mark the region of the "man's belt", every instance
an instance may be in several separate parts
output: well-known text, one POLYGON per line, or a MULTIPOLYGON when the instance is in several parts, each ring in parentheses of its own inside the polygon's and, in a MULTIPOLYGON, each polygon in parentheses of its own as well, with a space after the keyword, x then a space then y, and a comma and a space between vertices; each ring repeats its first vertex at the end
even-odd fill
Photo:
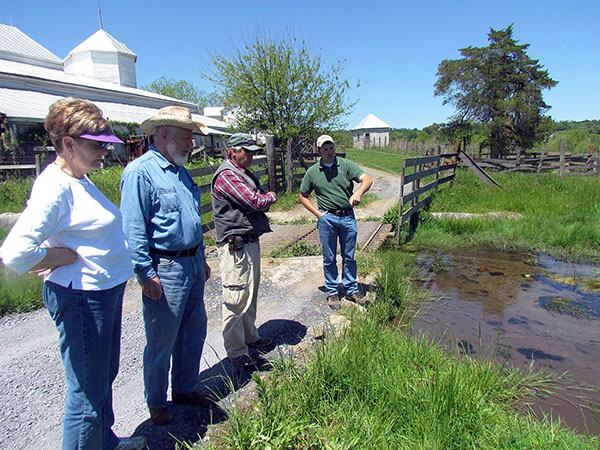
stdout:
POLYGON ((326 210, 328 213, 333 214, 337 216, 343 216, 347 214, 351 211, 352 211, 352 208, 348 208, 346 209, 340 209, 326 210))
POLYGON ((155 254, 160 256, 179 257, 192 257, 196 255, 200 245, 199 243, 198 245, 192 248, 180 250, 173 251, 165 250, 161 250, 150 247, 150 253, 155 254))

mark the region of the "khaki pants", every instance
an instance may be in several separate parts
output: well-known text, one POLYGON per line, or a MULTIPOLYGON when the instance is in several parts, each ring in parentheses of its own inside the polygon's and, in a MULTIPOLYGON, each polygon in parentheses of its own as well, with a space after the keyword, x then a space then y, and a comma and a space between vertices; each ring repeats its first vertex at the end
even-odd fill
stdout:
POLYGON ((258 241, 245 244, 243 248, 239 250, 230 251, 227 243, 218 244, 223 290, 222 318, 224 346, 228 357, 234 358, 248 353, 247 344, 257 341, 260 337, 255 325, 258 291, 260 279, 260 246, 258 241))

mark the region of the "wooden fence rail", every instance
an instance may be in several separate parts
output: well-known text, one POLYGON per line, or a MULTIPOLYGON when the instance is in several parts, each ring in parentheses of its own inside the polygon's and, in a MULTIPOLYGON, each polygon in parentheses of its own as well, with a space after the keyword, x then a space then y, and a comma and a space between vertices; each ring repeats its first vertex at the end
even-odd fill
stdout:
MULTIPOLYGON (((210 194, 211 188, 211 181, 208 182, 199 186, 202 197, 200 212, 201 216, 213 210, 210 195, 208 197, 203 194, 210 194), (208 201, 204 201, 207 197, 208 201)), ((198 168, 189 170, 191 177, 195 178, 207 176, 211 176, 215 173, 219 166, 218 164, 213 166, 198 168)), ((267 163, 267 157, 263 155, 252 158, 253 160, 251 166, 264 165, 267 163)), ((203 232, 205 233, 210 230, 214 229, 214 220, 203 224, 203 232)), ((257 178, 260 178, 268 174, 268 168, 266 168, 261 170, 253 171, 257 178)), ((264 189, 268 189, 268 183, 262 186, 264 189)))
POLYGON ((455 176, 456 167, 458 162, 458 152, 454 153, 444 154, 415 158, 408 158, 403 161, 402 168, 400 186, 399 219, 398 217, 398 244, 401 244, 401 227, 406 221, 410 221, 410 228, 414 231, 418 211, 429 204, 432 199, 433 190, 440 185, 453 180, 455 176), (433 180, 422 186, 421 184, 428 177, 434 176, 433 180), (420 199, 421 196, 431 191, 430 195, 424 198, 420 199), (409 205, 409 209, 403 213, 403 209, 405 205, 409 205), (412 173, 407 173, 407 169, 411 169, 412 173), (445 174, 446 171, 451 171, 451 173, 445 174))

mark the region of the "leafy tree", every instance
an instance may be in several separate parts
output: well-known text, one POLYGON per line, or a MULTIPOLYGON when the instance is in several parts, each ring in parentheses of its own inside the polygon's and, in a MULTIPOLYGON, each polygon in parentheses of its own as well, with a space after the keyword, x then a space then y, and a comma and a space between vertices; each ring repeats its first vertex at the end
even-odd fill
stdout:
POLYGON ((531 59, 526 52, 529 44, 519 44, 512 36, 513 29, 511 25, 505 29, 497 30, 491 28, 488 37, 490 44, 486 47, 468 47, 460 50, 462 58, 455 60, 443 60, 438 67, 435 95, 445 97, 443 103, 456 106, 458 122, 469 121, 489 123, 489 140, 492 157, 499 157, 518 146, 524 149, 530 148, 550 130, 551 120, 543 115, 550 107, 543 101, 542 90, 554 87, 558 83, 551 78, 538 60, 531 59))
POLYGON ((347 95, 351 85, 344 75, 344 61, 339 61, 326 67, 320 55, 314 55, 306 43, 290 35, 280 40, 259 34, 252 42, 237 48, 228 56, 223 54, 213 57, 214 72, 205 76, 216 85, 221 96, 232 109, 234 125, 237 129, 262 131, 273 134, 283 139, 301 137, 312 139, 322 131, 344 128, 343 118, 349 114, 355 103, 348 103, 347 95))
POLYGON ((199 88, 192 83, 184 80, 179 80, 162 76, 149 84, 141 87, 141 89, 193 103, 201 107, 208 106, 214 106, 219 104, 218 96, 214 93, 209 93, 199 88))

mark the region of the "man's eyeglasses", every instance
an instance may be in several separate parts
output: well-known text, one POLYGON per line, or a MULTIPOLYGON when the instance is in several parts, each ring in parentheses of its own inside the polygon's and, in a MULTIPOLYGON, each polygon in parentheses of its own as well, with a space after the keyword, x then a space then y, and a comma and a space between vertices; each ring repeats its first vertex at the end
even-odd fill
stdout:
POLYGON ((243 142, 237 145, 256 145, 256 141, 251 139, 250 139, 245 142, 243 142))

